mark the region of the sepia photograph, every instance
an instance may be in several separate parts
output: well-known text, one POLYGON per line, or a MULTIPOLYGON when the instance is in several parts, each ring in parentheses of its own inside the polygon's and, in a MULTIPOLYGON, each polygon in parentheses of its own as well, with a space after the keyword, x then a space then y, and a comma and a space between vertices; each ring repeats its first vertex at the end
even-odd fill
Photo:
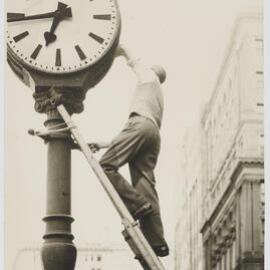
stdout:
POLYGON ((60 0, 4 0, 4 7, 4 110, 4 212, 3 216, 4 270, 265 270, 265 193, 265 162, 264 47, 265 41, 264 18, 264 0, 188 1, 178 0, 60 0))

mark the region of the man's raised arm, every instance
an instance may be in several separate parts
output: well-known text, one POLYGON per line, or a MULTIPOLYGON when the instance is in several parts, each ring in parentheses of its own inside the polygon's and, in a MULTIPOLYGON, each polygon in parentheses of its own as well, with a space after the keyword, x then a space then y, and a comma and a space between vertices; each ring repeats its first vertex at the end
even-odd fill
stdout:
POLYGON ((129 49, 123 45, 119 44, 117 49, 116 52, 116 57, 118 57, 122 56, 126 59, 127 63, 132 69, 136 75, 138 79, 139 82, 144 83, 142 82, 152 81, 157 79, 157 77, 154 71, 150 67, 146 65, 141 61, 139 57, 135 57, 129 49))

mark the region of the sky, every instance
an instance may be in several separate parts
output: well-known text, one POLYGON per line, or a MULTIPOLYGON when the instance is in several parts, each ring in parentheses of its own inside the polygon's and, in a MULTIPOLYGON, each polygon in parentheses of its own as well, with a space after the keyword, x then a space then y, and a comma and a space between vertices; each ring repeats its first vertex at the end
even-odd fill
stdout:
MULTIPOLYGON (((199 1, 167 0, 140 0, 134 1, 118 0, 122 17, 122 30, 120 42, 129 47, 135 54, 149 64, 162 64, 167 72, 167 81, 163 86, 165 101, 165 110, 161 133, 162 142, 160 156, 156 170, 157 184, 166 236, 171 248, 174 249, 174 233, 176 206, 180 197, 178 188, 181 184, 181 151, 185 134, 199 121, 203 108, 211 96, 232 31, 236 18, 240 15, 253 13, 261 9, 261 0, 233 0, 219 1, 209 0, 199 1)), ((46 224, 41 221, 45 214, 46 160, 46 145, 39 139, 28 135, 27 130, 31 128, 41 130, 46 117, 35 112, 31 90, 24 86, 6 64, 5 75, 5 212, 6 259, 7 269, 11 269, 18 248, 41 245, 46 224)), ((72 155, 72 215, 75 219, 72 228, 76 246, 88 246, 94 242, 105 246, 122 243, 120 220, 103 190, 88 166, 86 161, 79 151, 74 151, 72 155)), ((136 78, 123 59, 116 59, 110 71, 101 83, 89 91, 84 102, 85 108, 84 112, 73 117, 86 141, 110 141, 121 129, 127 119, 129 104, 136 82, 136 78)), ((172 265, 173 255, 163 260, 165 264, 172 265)), ((129 179, 127 168, 123 168, 122 173, 129 179)))

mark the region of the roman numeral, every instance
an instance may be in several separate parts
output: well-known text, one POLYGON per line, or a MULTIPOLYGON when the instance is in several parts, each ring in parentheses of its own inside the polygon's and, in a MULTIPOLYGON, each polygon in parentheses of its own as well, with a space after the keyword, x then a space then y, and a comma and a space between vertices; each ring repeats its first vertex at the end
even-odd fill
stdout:
POLYGON ((102 44, 104 41, 105 40, 101 37, 95 34, 90 32, 89 35, 89 36, 95 40, 99 43, 102 44))
POLYGON ((40 43, 33 52, 30 57, 35 60, 37 57, 42 47, 42 46, 40 43))
POLYGON ((13 37, 13 39, 16 43, 17 42, 29 35, 29 33, 30 32, 26 31, 13 37))
POLYGON ((75 49, 76 51, 81 60, 87 59, 86 58, 86 56, 78 44, 77 46, 76 44, 75 49))
POLYGON ((56 52, 55 66, 61 66, 61 49, 57 49, 56 52))
POLYGON ((95 19, 102 20, 111 20, 111 14, 101 14, 99 15, 93 15, 94 20, 95 19))

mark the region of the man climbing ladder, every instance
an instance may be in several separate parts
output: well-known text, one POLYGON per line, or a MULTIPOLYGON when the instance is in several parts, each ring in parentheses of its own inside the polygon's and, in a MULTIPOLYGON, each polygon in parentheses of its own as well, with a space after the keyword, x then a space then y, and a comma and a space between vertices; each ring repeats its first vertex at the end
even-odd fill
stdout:
POLYGON ((166 80, 166 72, 161 66, 154 66, 149 68, 142 64, 140 60, 133 57, 129 50, 120 44, 115 56, 123 56, 138 78, 138 82, 133 97, 130 110, 129 118, 124 128, 116 138, 109 144, 99 143, 95 143, 91 145, 93 151, 108 147, 107 151, 100 160, 100 164, 109 179, 135 220, 139 220, 143 233, 157 256, 163 257, 169 255, 169 248, 164 238, 163 227, 160 214, 159 199, 155 187, 155 182, 154 169, 156 165, 160 149, 160 137, 159 130, 161 126, 163 111, 163 95, 161 85, 166 80), (117 170, 128 162, 130 170, 132 185, 129 184, 117 170))
POLYGON ((160 141, 159 130, 161 123, 163 108, 163 100, 160 83, 165 81, 166 75, 165 71, 160 67, 155 66, 152 71, 146 68, 137 60, 133 60, 129 52, 121 46, 117 51, 117 55, 122 55, 126 57, 129 65, 133 68, 139 79, 135 92, 128 122, 122 132, 109 144, 93 143, 89 145, 85 142, 78 129, 65 107, 63 103, 63 99, 62 95, 56 92, 53 86, 49 91, 49 97, 51 105, 56 108, 62 117, 64 122, 45 132, 36 132, 32 130, 28 131, 31 135, 35 135, 47 140, 64 132, 70 132, 75 143, 73 147, 80 148, 94 172, 110 199, 121 218, 124 229, 122 233, 134 254, 140 263, 144 270, 165 270, 157 256, 163 257, 169 255, 169 249, 164 238, 157 193, 155 189, 155 180, 153 170, 155 167, 159 151, 160 141), (132 186, 118 173, 118 169, 126 163, 129 163, 131 172, 132 186), (92 152, 108 146, 110 147, 99 163, 95 158, 92 152), (134 221, 134 218, 140 221, 140 227, 138 221, 134 221))

